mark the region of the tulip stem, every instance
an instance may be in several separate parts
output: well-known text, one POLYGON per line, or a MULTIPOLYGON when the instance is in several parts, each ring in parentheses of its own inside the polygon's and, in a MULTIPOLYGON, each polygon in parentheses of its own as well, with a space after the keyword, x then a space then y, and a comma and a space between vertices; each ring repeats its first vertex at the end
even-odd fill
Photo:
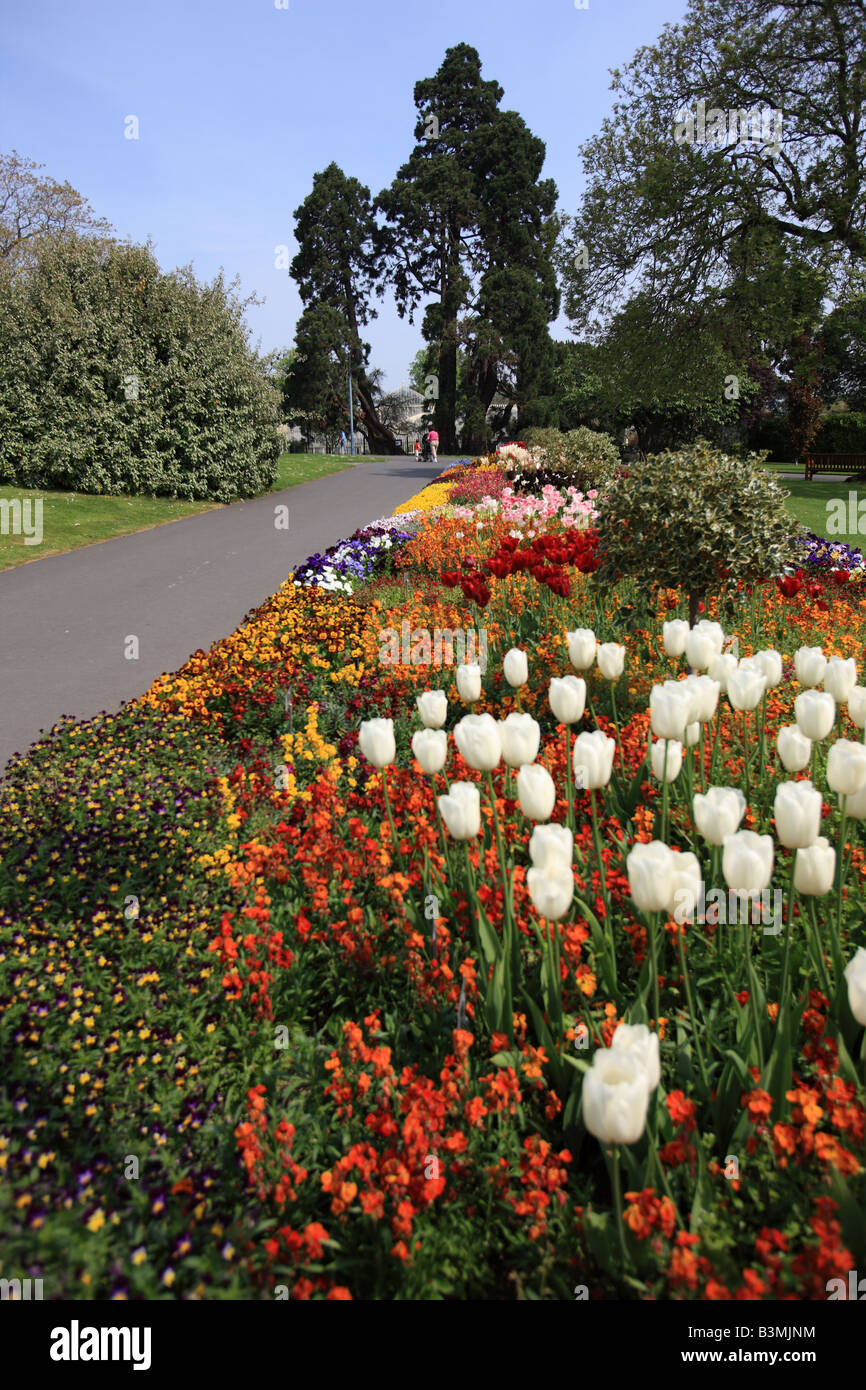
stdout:
POLYGON ((650 956, 650 967, 652 974, 652 988, 653 994, 654 1022, 658 1029, 660 1012, 659 1003, 658 964, 658 946, 657 937, 659 912, 651 912, 648 917, 648 921, 650 956))
POLYGON ((759 734, 759 762, 758 775, 759 781, 763 781, 765 766, 765 759, 766 755, 765 748, 766 718, 767 690, 765 689, 761 702, 759 734))
MULTIPOLYGON (((492 807, 498 855, 503 887, 503 919, 506 957, 509 961, 509 974, 512 968, 517 966, 516 945, 516 938, 505 855, 501 829, 498 813, 494 786, 491 771, 487 769, 485 774, 492 807)), ((509 1017, 509 1031, 511 1026, 511 1021, 509 1017)))
POLYGON ((721 724, 722 710, 721 701, 717 707, 715 719, 715 725, 712 744, 710 769, 709 778, 709 785, 712 786, 715 772, 717 757, 717 749, 721 724))
POLYGON ((748 715, 746 710, 743 710, 743 747, 744 761, 745 783, 745 792, 747 803, 750 795, 749 758, 747 735, 747 725, 748 715))
POLYGON ((438 802, 438 797, 436 789, 435 774, 431 774, 430 779, 433 796, 433 801, 437 824, 442 844, 444 859, 446 880, 450 873, 450 865, 446 835, 438 802))
POLYGON ((574 802, 573 771, 571 761, 571 745, 569 724, 564 724, 565 737, 567 790, 568 804, 568 813, 567 824, 573 833, 574 827, 574 802))
POLYGON ((619 1145, 614 1145, 611 1150, 612 1156, 612 1184, 620 1248, 625 1268, 629 1267, 629 1257, 626 1243, 623 1217, 620 1169, 620 1158, 619 1145))
POLYGON ((611 682, 611 698, 613 717, 615 727, 617 744, 619 749, 621 774, 625 777, 624 757, 616 706, 615 693, 615 682, 611 682))
POLYGON ((700 1031, 695 1011, 690 979, 686 963, 685 950, 683 938, 684 934, 684 923, 677 923, 677 939, 680 959, 681 969, 692 1026, 693 1034, 702 1078, 707 1096, 711 1093, 706 1066, 700 1041, 700 1031))
POLYGON ((814 896, 810 896, 809 903, 812 931, 813 950, 817 958, 817 962, 820 968, 820 973, 828 1000, 832 1000, 833 992, 821 943, 820 930, 817 918, 816 900, 814 896))
POLYGON ((785 928, 786 932, 779 1000, 774 1041, 774 1047, 780 1031, 783 1011, 787 1006, 785 997, 787 990, 789 969, 793 911, 795 892, 794 884, 797 853, 797 849, 792 849, 785 928))
POLYGON ((847 796, 843 795, 841 799, 841 814, 837 872, 836 901, 836 939, 841 947, 842 914, 842 897, 845 874, 845 840, 847 828, 847 796))
POLYGON ((405 868, 398 838, 393 818, 387 786, 387 770, 384 766, 382 769, 382 778, 383 798, 389 823, 396 856, 400 866, 401 872, 405 872, 405 868))

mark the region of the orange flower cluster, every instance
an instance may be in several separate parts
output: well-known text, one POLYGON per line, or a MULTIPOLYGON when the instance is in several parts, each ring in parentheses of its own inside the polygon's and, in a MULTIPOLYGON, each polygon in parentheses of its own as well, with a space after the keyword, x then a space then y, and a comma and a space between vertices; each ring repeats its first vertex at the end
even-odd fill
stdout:
POLYGON ((640 1192, 625 1192, 626 1207, 624 1213, 624 1220, 634 1236, 640 1241, 646 1240, 655 1233, 660 1233, 665 1239, 671 1240, 676 1224, 676 1210, 672 1201, 666 1196, 659 1198, 653 1188, 649 1187, 640 1192))
POLYGON ((524 1190, 521 1196, 509 1199, 516 1214, 531 1219, 527 1232, 530 1239, 537 1239, 547 1231, 547 1211, 553 1201, 561 1207, 566 1203, 565 1185, 567 1178, 566 1165, 572 1162, 572 1154, 566 1149, 554 1154, 548 1142, 536 1135, 526 1138, 523 1146, 524 1152, 520 1162, 520 1181, 524 1190))

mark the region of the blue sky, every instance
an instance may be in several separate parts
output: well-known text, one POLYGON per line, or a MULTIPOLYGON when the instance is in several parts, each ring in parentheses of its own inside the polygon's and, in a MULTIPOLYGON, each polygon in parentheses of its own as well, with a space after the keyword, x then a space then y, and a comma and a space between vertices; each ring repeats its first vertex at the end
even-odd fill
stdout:
MULTIPOLYGON (((77 187, 124 238, 151 239, 164 269, 191 262, 200 277, 209 278, 220 268, 267 301, 247 312, 252 333, 265 349, 291 344, 301 304, 287 271, 275 268, 276 248, 286 244, 294 255, 292 213, 310 190, 313 174, 334 159, 376 193, 389 182, 412 148, 414 82, 435 72, 448 46, 467 41, 481 53, 484 74, 504 87, 503 108, 517 110, 548 149, 544 173, 556 180, 563 211, 575 211, 583 184, 577 146, 597 131, 611 104, 609 71, 685 13, 686 0, 589 0, 589 9, 577 10, 573 0, 300 0, 40 0, 36 3, 2 0, 0 39, 0 149, 16 149, 46 165, 46 172, 77 187), (124 138, 128 116, 138 117, 139 139, 124 138)), ((385 300, 366 334, 389 387, 399 386, 421 341, 419 319, 413 327, 385 300)))

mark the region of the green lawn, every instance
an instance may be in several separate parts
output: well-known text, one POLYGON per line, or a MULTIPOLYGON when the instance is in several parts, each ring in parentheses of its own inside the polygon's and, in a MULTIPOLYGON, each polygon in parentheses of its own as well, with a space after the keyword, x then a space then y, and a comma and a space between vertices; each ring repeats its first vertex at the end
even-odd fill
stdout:
MULTIPOLYGON (((216 504, 208 502, 187 502, 163 497, 98 495, 24 489, 3 485, 0 489, 0 501, 31 501, 30 524, 26 528, 33 536, 37 520, 35 501, 42 499, 42 539, 40 544, 28 544, 24 534, 8 534, 15 523, 7 509, 0 510, 0 571, 30 561, 149 528, 212 509, 216 504)), ((276 491, 340 471, 359 459, 315 454, 284 454, 279 457, 277 479, 272 490, 276 491)))
POLYGON ((839 540, 860 550, 866 545, 866 481, 818 478, 808 482, 801 477, 780 479, 780 485, 789 493, 788 506, 800 522, 816 533, 831 540, 839 540), (844 503, 844 530, 835 528, 834 524, 839 510, 831 506, 835 501, 844 503), (858 531, 857 515, 862 501, 863 531, 858 531), (849 508, 849 493, 854 495, 853 507, 849 508), (849 520, 854 520, 854 530, 848 531, 849 520))

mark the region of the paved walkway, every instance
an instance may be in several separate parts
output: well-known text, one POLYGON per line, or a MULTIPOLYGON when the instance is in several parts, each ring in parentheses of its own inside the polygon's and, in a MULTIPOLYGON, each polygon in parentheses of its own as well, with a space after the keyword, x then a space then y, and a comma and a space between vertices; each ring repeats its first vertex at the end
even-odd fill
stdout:
POLYGON ((25 749, 64 714, 83 720, 141 694, 159 674, 179 668, 191 653, 234 631, 249 610, 259 605, 279 587, 294 566, 370 521, 388 515, 440 473, 449 460, 427 465, 408 457, 397 457, 381 462, 370 461, 293 488, 0 572, 0 772, 14 752, 25 749), (289 506, 289 530, 275 529, 275 507, 289 506), (124 653, 129 636, 138 638, 139 659, 128 659, 124 653))

